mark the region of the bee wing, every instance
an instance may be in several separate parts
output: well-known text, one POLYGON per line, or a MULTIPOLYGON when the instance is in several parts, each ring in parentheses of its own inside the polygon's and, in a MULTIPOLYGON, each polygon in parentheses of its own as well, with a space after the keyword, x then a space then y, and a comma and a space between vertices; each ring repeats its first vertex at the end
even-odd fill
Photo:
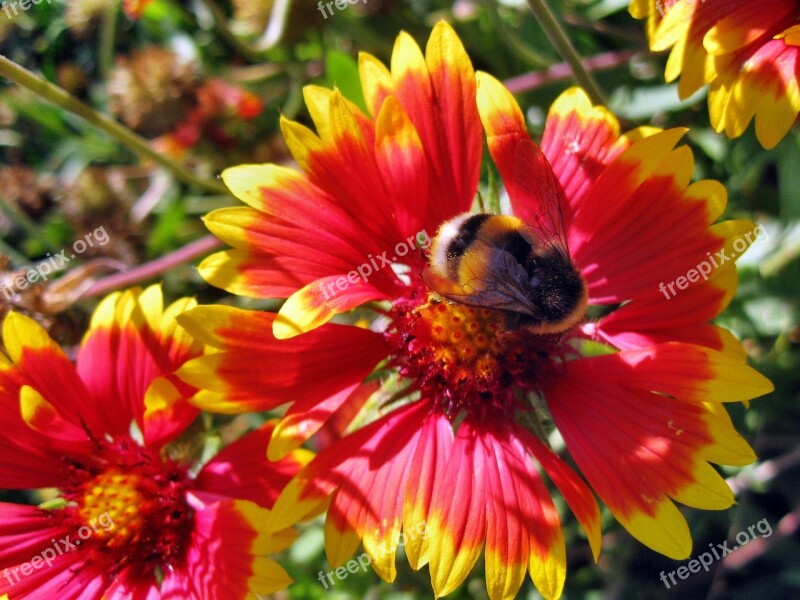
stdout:
MULTIPOLYGON (((423 277, 429 287, 446 298, 465 305, 517 312, 539 318, 541 313, 525 294, 525 290, 529 288, 528 275, 525 270, 510 253, 501 250, 495 253, 490 271, 492 277, 484 278, 476 276, 463 284, 458 284, 427 269, 423 273, 423 277)), ((488 272, 485 268, 479 272, 488 272)))
POLYGON ((514 181, 511 185, 517 187, 515 209, 522 205, 524 213, 518 215, 534 232, 543 241, 551 242, 561 249, 567 258, 569 253, 563 222, 563 207, 565 203, 560 185, 547 159, 538 146, 531 139, 519 141, 515 151, 514 181))

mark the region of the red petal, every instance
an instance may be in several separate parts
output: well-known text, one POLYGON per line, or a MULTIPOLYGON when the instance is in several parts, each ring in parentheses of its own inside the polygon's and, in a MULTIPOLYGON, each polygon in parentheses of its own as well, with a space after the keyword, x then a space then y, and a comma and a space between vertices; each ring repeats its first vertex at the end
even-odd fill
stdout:
POLYGON ((430 568, 432 584, 438 597, 449 593, 461 584, 478 559, 487 534, 487 513, 491 491, 486 473, 489 460, 480 442, 478 432, 466 421, 459 426, 449 460, 443 473, 439 473, 435 481, 427 532, 430 537, 430 568))
POLYGON ((738 280, 735 267, 731 262, 714 272, 707 283, 691 287, 674 296, 657 294, 649 298, 636 299, 615 310, 591 328, 605 340, 620 349, 644 349, 663 342, 674 341, 696 344, 727 352, 744 358, 741 346, 727 330, 706 323, 725 310, 734 295, 738 280))
POLYGON ((199 339, 221 351, 191 361, 178 372, 180 376, 203 391, 192 399, 195 404, 212 411, 234 413, 252 410, 268 410, 285 403, 315 399, 319 402, 360 382, 387 353, 382 335, 353 326, 326 325, 312 332, 287 340, 276 340, 271 334, 276 315, 221 306, 203 306, 186 313, 180 322, 199 339))
POLYGON ((65 546, 61 540, 69 536, 68 543, 74 544, 77 534, 65 527, 62 513, 58 511, 46 511, 36 507, 0 503, 0 571, 4 572, 0 580, 0 594, 7 593, 10 598, 60 598, 90 600, 100 599, 105 588, 105 576, 89 563, 86 548, 65 546))
POLYGON ((603 107, 593 105, 584 91, 579 88, 571 88, 560 95, 550 108, 541 142, 541 147, 562 187, 568 203, 565 216, 567 223, 574 209, 585 200, 585 194, 607 164, 625 148, 627 143, 619 138, 619 125, 617 119, 603 107))
POLYGON ((266 451, 276 423, 271 421, 222 449, 211 461, 204 466, 194 481, 194 485, 199 489, 233 499, 249 500, 265 508, 271 508, 283 488, 291 480, 310 457, 309 453, 302 452, 294 453, 279 461, 273 462, 267 459, 266 451))
POLYGON ((450 26, 441 21, 435 26, 428 43, 424 60, 419 49, 408 34, 402 33, 398 37, 392 56, 391 70, 395 85, 395 94, 412 121, 427 153, 434 187, 431 197, 436 201, 429 204, 429 213, 424 222, 433 230, 442 222, 470 208, 477 188, 482 152, 482 136, 475 100, 475 79, 474 71, 462 44, 450 26))

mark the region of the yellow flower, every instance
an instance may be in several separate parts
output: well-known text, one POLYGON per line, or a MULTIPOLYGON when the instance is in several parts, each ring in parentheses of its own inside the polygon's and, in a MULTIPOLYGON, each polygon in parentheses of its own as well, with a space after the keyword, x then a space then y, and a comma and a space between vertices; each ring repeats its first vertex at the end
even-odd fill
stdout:
POLYGON ((648 18, 649 45, 653 51, 671 50, 665 73, 666 81, 673 81, 680 77, 679 94, 684 99, 705 85, 709 84, 709 110, 713 128, 731 138, 741 136, 755 116, 756 137, 765 148, 772 148, 782 139, 794 124, 800 111, 800 90, 797 85, 800 72, 800 30, 798 6, 796 0, 767 0, 758 3, 745 0, 734 0, 722 2, 699 0, 632 0, 629 9, 634 18, 648 18))

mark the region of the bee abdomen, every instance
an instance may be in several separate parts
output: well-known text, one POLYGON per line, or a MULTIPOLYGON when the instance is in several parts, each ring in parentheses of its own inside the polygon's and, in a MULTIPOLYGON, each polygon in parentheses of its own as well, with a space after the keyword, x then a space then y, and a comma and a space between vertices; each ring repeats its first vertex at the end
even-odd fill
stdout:
POLYGON ((455 219, 447 224, 439 234, 441 250, 444 254, 447 275, 453 279, 457 279, 458 270, 460 259, 475 240, 482 226, 491 216, 483 212, 478 214, 466 215, 463 220, 455 219))
POLYGON ((481 227, 491 215, 484 213, 480 213, 469 216, 460 226, 457 233, 452 238, 447 245, 446 253, 449 260, 463 255, 469 246, 473 244, 481 227))

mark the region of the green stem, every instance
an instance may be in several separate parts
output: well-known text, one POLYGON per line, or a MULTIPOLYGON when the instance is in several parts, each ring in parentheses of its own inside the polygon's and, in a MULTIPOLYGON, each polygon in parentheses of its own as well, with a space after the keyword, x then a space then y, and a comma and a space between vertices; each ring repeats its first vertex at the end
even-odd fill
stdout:
POLYGON ((100 36, 99 61, 99 69, 104 81, 107 81, 113 68, 113 57, 116 31, 116 27, 119 3, 115 2, 111 2, 104 12, 101 25, 100 36))
POLYGON ((762 276, 767 278, 775 276, 786 267, 800 257, 800 239, 795 239, 783 244, 780 249, 761 262, 759 267, 759 271, 762 276))
POLYGON ((571 67, 574 78, 579 85, 584 88, 594 102, 600 104, 606 104, 604 95, 594 78, 584 67, 582 60, 545 0, 528 0, 529 8, 543 29, 556 50, 571 67))
POLYGON ((281 114, 290 119, 294 118, 303 106, 303 83, 301 75, 293 68, 288 68, 286 73, 290 76, 288 93, 281 109, 281 114))
POLYGON ((0 75, 28 89, 52 103, 84 119, 89 123, 110 136, 143 158, 147 158, 163 167, 184 183, 198 187, 210 192, 227 194, 227 190, 221 183, 204 179, 151 148, 146 140, 106 115, 100 113, 78 100, 61 88, 41 78, 0 54, 0 75))

